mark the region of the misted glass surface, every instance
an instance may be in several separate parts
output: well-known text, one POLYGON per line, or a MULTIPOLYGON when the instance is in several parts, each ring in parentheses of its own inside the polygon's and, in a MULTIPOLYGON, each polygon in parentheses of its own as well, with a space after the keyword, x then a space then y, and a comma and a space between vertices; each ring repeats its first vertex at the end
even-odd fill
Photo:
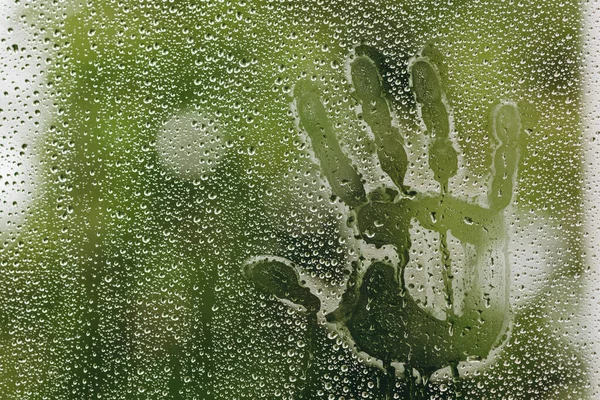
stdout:
POLYGON ((577 2, 423 1, 235 1, 21 0, 0 7, 0 90, 0 399, 592 399, 598 397, 598 322, 597 229, 593 226, 598 168, 592 106, 598 75, 588 67, 594 29, 585 22, 591 6, 577 2))

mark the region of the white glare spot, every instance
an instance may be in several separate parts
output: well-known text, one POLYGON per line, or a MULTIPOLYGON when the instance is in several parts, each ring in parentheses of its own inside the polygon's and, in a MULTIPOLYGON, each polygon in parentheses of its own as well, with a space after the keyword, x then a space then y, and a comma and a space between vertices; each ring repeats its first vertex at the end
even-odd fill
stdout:
POLYGON ((157 136, 157 149, 161 165, 172 174, 183 179, 189 179, 206 178, 215 172, 217 165, 225 150, 225 142, 224 135, 216 125, 214 120, 202 114, 196 110, 184 109, 179 112, 166 121, 159 129, 157 136))

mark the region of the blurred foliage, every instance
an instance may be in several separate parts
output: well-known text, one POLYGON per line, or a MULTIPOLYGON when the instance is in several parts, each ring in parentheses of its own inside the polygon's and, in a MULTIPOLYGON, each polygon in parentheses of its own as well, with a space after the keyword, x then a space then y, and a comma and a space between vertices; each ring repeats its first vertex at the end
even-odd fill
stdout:
MULTIPOLYGON (((561 240, 545 257, 553 272, 543 275, 542 289, 530 294, 515 308, 511 338, 489 365, 474 371, 462 371, 461 392, 466 399, 539 399, 584 398, 587 381, 576 316, 583 271, 580 219, 580 19, 579 2, 415 1, 237 1, 104 1, 70 2, 29 0, 22 5, 23 20, 37 39, 31 50, 46 75, 39 94, 51 115, 45 135, 32 144, 40 170, 35 202, 20 225, 5 238, 0 255, 2 269, 0 303, 0 391, 6 399, 70 399, 376 398, 381 371, 362 360, 341 340, 247 282, 241 270, 242 260, 265 253, 288 258, 331 287, 343 287, 348 237, 339 234, 339 204, 333 202, 290 111, 293 86, 299 79, 312 78, 342 135, 342 148, 364 148, 364 131, 347 122, 354 113, 345 74, 347 55, 357 44, 366 43, 383 53, 384 78, 399 114, 398 127, 418 135, 414 101, 408 87, 407 61, 429 42, 444 54, 444 80, 454 113, 457 140, 475 181, 483 181, 492 155, 485 127, 488 110, 498 98, 515 100, 530 123, 523 138, 519 186, 511 230, 535 247, 545 244, 528 233, 533 220, 546 230, 561 229, 561 240), (156 137, 162 126, 181 110, 191 110, 212 123, 221 137, 218 162, 195 176, 180 176, 164 167, 156 137)), ((442 370, 429 386, 430 398, 454 398, 454 387, 442 370)), ((396 394, 401 397, 406 389, 399 381, 396 394)))

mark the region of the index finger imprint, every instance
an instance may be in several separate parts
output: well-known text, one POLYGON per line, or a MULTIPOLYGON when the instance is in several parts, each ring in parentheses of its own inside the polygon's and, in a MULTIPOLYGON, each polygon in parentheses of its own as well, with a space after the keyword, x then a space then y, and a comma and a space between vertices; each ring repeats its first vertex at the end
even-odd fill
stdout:
POLYGON ((321 164, 322 170, 332 188, 334 193, 341 198, 343 202, 350 206, 356 206, 366 202, 366 195, 360 178, 357 172, 353 167, 349 159, 343 152, 340 147, 324 107, 318 95, 310 89, 300 88, 296 94, 298 112, 301 125, 309 135, 315 153, 321 164))

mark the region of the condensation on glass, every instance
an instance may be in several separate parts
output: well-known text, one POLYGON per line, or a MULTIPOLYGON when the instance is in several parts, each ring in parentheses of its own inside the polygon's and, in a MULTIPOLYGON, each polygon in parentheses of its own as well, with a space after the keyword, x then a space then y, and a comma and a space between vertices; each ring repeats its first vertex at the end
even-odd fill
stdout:
POLYGON ((246 399, 593 399, 600 393, 597 361, 598 217, 598 128, 595 7, 574 2, 499 3, 495 2, 225 1, 26 1, 0 5, 0 240, 0 392, 5 399, 246 399))

